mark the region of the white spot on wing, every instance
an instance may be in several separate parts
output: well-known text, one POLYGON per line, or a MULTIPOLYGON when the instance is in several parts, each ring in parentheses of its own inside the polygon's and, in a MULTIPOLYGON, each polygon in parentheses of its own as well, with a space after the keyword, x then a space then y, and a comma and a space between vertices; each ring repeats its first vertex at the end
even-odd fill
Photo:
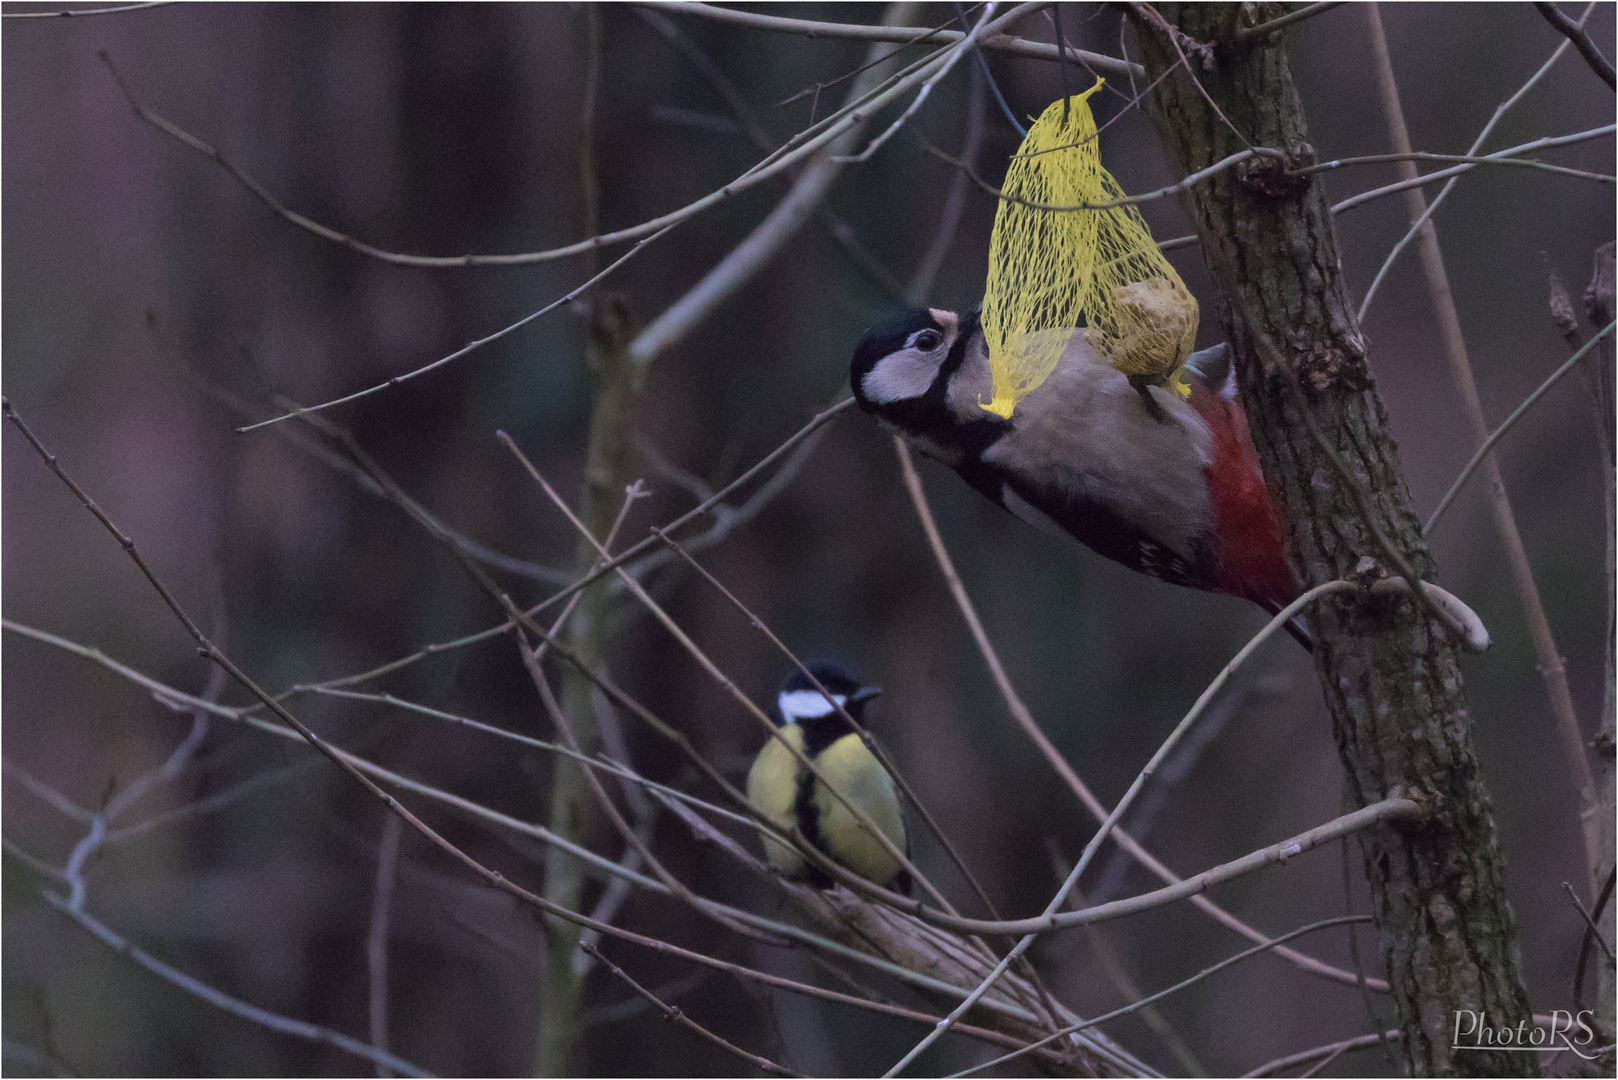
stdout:
MULTIPOLYGON (((790 723, 800 719, 813 719, 831 714, 835 707, 815 689, 784 691, 778 696, 778 707, 782 716, 790 723)), ((846 705, 846 696, 834 693, 831 698, 839 706, 846 705)))
POLYGON ((1001 492, 1001 504, 1016 517, 1048 534, 1060 537, 1070 536, 1053 518, 1020 496, 1007 484, 1003 484, 1001 492))

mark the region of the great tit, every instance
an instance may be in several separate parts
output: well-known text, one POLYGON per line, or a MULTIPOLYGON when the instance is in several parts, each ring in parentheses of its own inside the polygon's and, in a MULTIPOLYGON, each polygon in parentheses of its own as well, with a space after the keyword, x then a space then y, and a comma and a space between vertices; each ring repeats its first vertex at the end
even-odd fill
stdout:
MULTIPOLYGON (((1083 328, 1072 334, 1054 372, 1004 420, 981 407, 993 397, 987 347, 976 309, 964 313, 918 308, 867 331, 852 357, 851 386, 859 405, 924 453, 953 468, 968 484, 1024 521, 1050 532, 1072 536, 1106 557, 1171 583, 1241 596, 1275 613, 1299 594, 1285 557, 1281 530, 1236 393, 1227 345, 1192 354, 1184 369, 1188 397, 1161 386, 1134 385, 1092 348, 1083 328)), ((1309 648, 1307 634, 1290 623, 1288 628, 1309 648)))
MULTIPOLYGON (((898 850, 908 852, 906 832, 893 780, 848 722, 833 707, 832 700, 862 725, 865 704, 881 690, 861 685, 846 669, 832 662, 814 661, 804 665, 831 695, 829 702, 801 671, 794 670, 778 693, 779 729, 760 751, 749 772, 747 790, 752 807, 787 834, 796 828, 805 840, 833 860, 879 886, 910 892, 910 875, 857 817, 782 743, 791 745, 814 763, 830 784, 873 822, 898 850)), ((764 835, 763 843, 770 864, 787 876, 806 880, 820 888, 832 885, 831 877, 788 845, 764 835)))

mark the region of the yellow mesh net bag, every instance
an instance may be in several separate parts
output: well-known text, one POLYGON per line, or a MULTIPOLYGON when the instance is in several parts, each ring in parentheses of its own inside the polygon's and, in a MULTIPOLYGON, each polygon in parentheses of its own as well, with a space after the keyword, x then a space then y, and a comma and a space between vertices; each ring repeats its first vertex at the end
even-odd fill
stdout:
POLYGON ((1046 381, 1081 322, 1088 327, 1089 343, 1136 384, 1168 385, 1183 394, 1186 389, 1178 374, 1195 341, 1199 315, 1198 305, 1154 241, 1134 204, 1092 209, 1058 209, 1115 202, 1126 195, 1101 164, 1095 122, 1086 100, 1104 84, 1099 78, 1093 88, 1068 100, 1065 121, 1063 101, 1053 102, 1029 130, 1007 173, 991 237, 988 276, 982 317, 993 380, 993 399, 980 407, 1008 419, 1019 401, 1046 381))

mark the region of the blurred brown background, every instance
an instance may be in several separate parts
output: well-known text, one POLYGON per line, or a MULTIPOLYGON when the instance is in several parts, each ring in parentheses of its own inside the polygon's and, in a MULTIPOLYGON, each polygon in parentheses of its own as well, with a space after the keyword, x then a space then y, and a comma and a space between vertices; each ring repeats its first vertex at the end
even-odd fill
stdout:
MULTIPOLYGON (((399 512, 272 430, 234 434, 278 393, 313 404, 411 370, 556 299, 587 276, 577 259, 524 268, 435 271, 384 265, 288 226, 211 163, 133 117, 96 53, 105 48, 143 102, 225 153, 293 210, 387 249, 439 255, 545 249, 585 235, 577 167, 585 51, 582 8, 557 5, 181 5, 81 20, 7 20, 3 31, 4 389, 13 404, 240 665, 269 689, 345 675, 500 621, 498 611, 451 557, 399 512)), ((1007 913, 1034 912, 1056 886, 1050 847, 1073 859, 1093 825, 1011 724, 929 557, 885 434, 856 414, 837 421, 786 493, 703 559, 800 653, 840 656, 887 692, 872 712, 875 730, 1007 913)), ((309 750, 218 720, 184 773, 131 811, 130 822, 226 792, 239 797, 102 851, 88 870, 88 910, 168 962, 254 1004, 365 1037, 365 940, 383 809, 309 750)), ((1223 662, 1263 621, 1240 601, 1167 587, 1039 535, 927 465, 932 502, 970 590, 1034 714, 1101 797, 1113 800, 1223 662)), ((441 520, 502 553, 565 568, 574 537, 492 434, 504 428, 568 494, 579 491, 591 385, 579 320, 564 309, 433 374, 329 413, 441 520)), ((857 336, 896 302, 814 223, 759 277, 656 365, 635 416, 643 444, 712 483, 731 479, 840 393, 857 336)), ((4 872, 4 1028, 8 1072, 38 1069, 31 1047, 78 1074, 355 1073, 368 1063, 230 1017, 139 970, 41 901, 39 877, 10 857, 4 872)), ((1481 486, 1474 482, 1432 538, 1444 584, 1480 612, 1497 644, 1465 665, 1475 736, 1493 796, 1534 1009, 1567 1008, 1581 924, 1559 886, 1585 875, 1574 806, 1533 655, 1481 486)), ((395 901, 390 1002, 394 1050, 444 1074, 516 1074, 530 1068, 543 940, 536 918, 406 834, 395 901)), ((1547 308, 1547 261, 1580 296, 1595 247, 1614 236, 1613 187, 1521 168, 1472 172, 1435 217, 1485 409, 1496 423, 1568 355, 1547 308)), ((1205 745, 1135 830, 1185 874, 1322 822, 1344 809, 1335 749, 1307 658, 1285 639, 1269 645, 1205 745)), ((4 612, 196 694, 209 668, 123 554, 9 427, 4 437, 4 612)), ((596 133, 603 229, 630 226, 707 194, 758 159, 709 84, 634 7, 603 9, 603 67, 596 133)), ((1577 377, 1565 380, 1501 444, 1500 463, 1588 734, 1600 709, 1604 620, 1599 458, 1589 402, 1577 377)), ((4 758, 92 809, 167 756, 191 723, 97 666, 13 634, 4 636, 4 758)), ((1420 150, 1458 154, 1561 40, 1529 5, 1409 5, 1382 9, 1413 141, 1420 150)), ((1417 507, 1428 513, 1473 452, 1412 247, 1382 287, 1364 327, 1417 507)), ((1165 1003, 1164 1014, 1215 1075, 1373 1028, 1359 994, 1261 957, 1165 1003)), ((548 758, 374 706, 305 697, 298 715, 343 747, 526 820, 544 820, 548 758)), ((931 242, 952 171, 917 142, 960 148, 969 66, 962 63, 911 125, 867 164, 846 169, 829 199, 876 260, 904 281, 931 242)), ((921 1030, 708 977, 680 988, 674 1002, 727 1037, 811 1072, 884 1069, 921 1030)), ((1350 5, 1293 30, 1290 53, 1321 160, 1388 151, 1362 14, 1350 5)), ((650 619, 629 618, 610 652, 614 675, 738 777, 759 741, 755 726, 650 619)), ((777 103, 860 64, 865 45, 774 34, 673 15, 782 140, 809 121, 810 97, 777 103)), ((587 1074, 736 1073, 741 1063, 646 1012, 612 1011, 628 991, 599 970, 590 979, 578 1068, 587 1074)), ((550 730, 507 640, 405 668, 376 688, 541 737, 550 730)), ((764 216, 783 187, 767 185, 683 225, 610 279, 644 322, 675 300, 764 216)), ((1366 906, 1358 853, 1329 850, 1225 888, 1215 898, 1271 933, 1366 906)), ((787 664, 701 580, 665 570, 653 581, 677 618, 756 701, 768 701, 787 664)), ((1104 930, 1132 980, 1153 991, 1237 950, 1241 942, 1183 905, 1104 930)), ((1572 51, 1500 125, 1486 150, 1613 122, 1613 96, 1572 51)), ((619 921, 638 930, 777 971, 799 964, 722 934, 672 900, 635 896, 619 921)), ((931 303, 964 308, 981 296, 993 199, 974 189, 931 303)), ((769 893, 664 819, 656 844, 699 892, 771 910, 769 893)), ((1337 218, 1350 286, 1361 294, 1408 220, 1394 197, 1337 218)), ((59 866, 83 830, 6 774, 5 837, 59 866)), ((1057 993, 1088 1015, 1122 1003, 1081 934, 1035 950, 1057 993)), ((1173 181, 1148 116, 1132 111, 1102 134, 1103 157, 1130 192, 1173 181)), ((432 808, 426 817, 484 861, 530 887, 540 881, 539 849, 432 808)), ((1035 114, 1062 91, 1055 65, 994 55, 990 66, 1017 115, 1035 114)), ((1068 41, 1116 56, 1121 15, 1105 5, 1063 4, 1068 41)), ((695 502, 645 462, 655 495, 627 526, 634 538, 695 502)), ((647 986, 682 980, 691 968, 621 944, 607 950, 647 986)), ((995 181, 1018 138, 991 103, 978 168, 995 181)), ((630 755, 648 775, 683 783, 683 765, 629 724, 630 755)), ((1202 345, 1223 333, 1195 247, 1173 257, 1204 305, 1202 345)), ((1396 180, 1393 165, 1344 169, 1325 178, 1334 199, 1396 180)), ((1134 1018, 1111 1032, 1165 1071, 1184 1067, 1134 1018)), ((879 5, 774 6, 771 13, 872 23, 879 5)), ((1610 138, 1544 155, 1559 164, 1611 172, 1610 138)), ((1166 199, 1142 208, 1160 240, 1189 231, 1180 206, 1166 199)), ((1105 860, 1085 888, 1116 895, 1148 881, 1105 860)), ((939 850, 914 827, 919 861, 965 899, 939 850)), ((1306 942, 1323 959, 1352 964, 1340 929, 1306 942)), ((963 1067, 980 1051, 948 1041, 926 1068, 963 1067)), ((1334 1064, 1339 1075, 1389 1070, 1376 1050, 1334 1064)), ((1614 6, 1601 4, 1590 27, 1610 57, 1614 6)), ((534 602, 552 586, 506 575, 515 598, 534 602)), ((1033 16, 1018 32, 1050 41, 1050 21, 1033 16)), ((1127 101, 1097 97, 1103 122, 1127 101)))

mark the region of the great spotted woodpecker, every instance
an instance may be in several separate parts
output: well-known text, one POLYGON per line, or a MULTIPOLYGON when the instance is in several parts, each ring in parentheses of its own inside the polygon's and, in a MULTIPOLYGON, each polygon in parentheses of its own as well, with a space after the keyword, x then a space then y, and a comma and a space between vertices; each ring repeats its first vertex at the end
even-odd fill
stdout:
MULTIPOLYGON (((1083 330, 1073 333, 1053 373, 1004 420, 980 407, 993 397, 987 349, 977 313, 917 308, 867 331, 852 357, 851 385, 858 404, 926 454, 951 467, 972 487, 1034 526, 1071 535, 1106 557, 1171 583, 1244 597, 1275 613, 1299 594, 1285 557, 1280 526, 1235 391, 1228 348, 1223 345, 1192 355, 1184 370, 1191 389, 1188 398, 1162 387, 1134 384, 1092 349, 1083 330)), ((1308 636, 1291 623, 1289 629, 1308 647, 1308 636)))

